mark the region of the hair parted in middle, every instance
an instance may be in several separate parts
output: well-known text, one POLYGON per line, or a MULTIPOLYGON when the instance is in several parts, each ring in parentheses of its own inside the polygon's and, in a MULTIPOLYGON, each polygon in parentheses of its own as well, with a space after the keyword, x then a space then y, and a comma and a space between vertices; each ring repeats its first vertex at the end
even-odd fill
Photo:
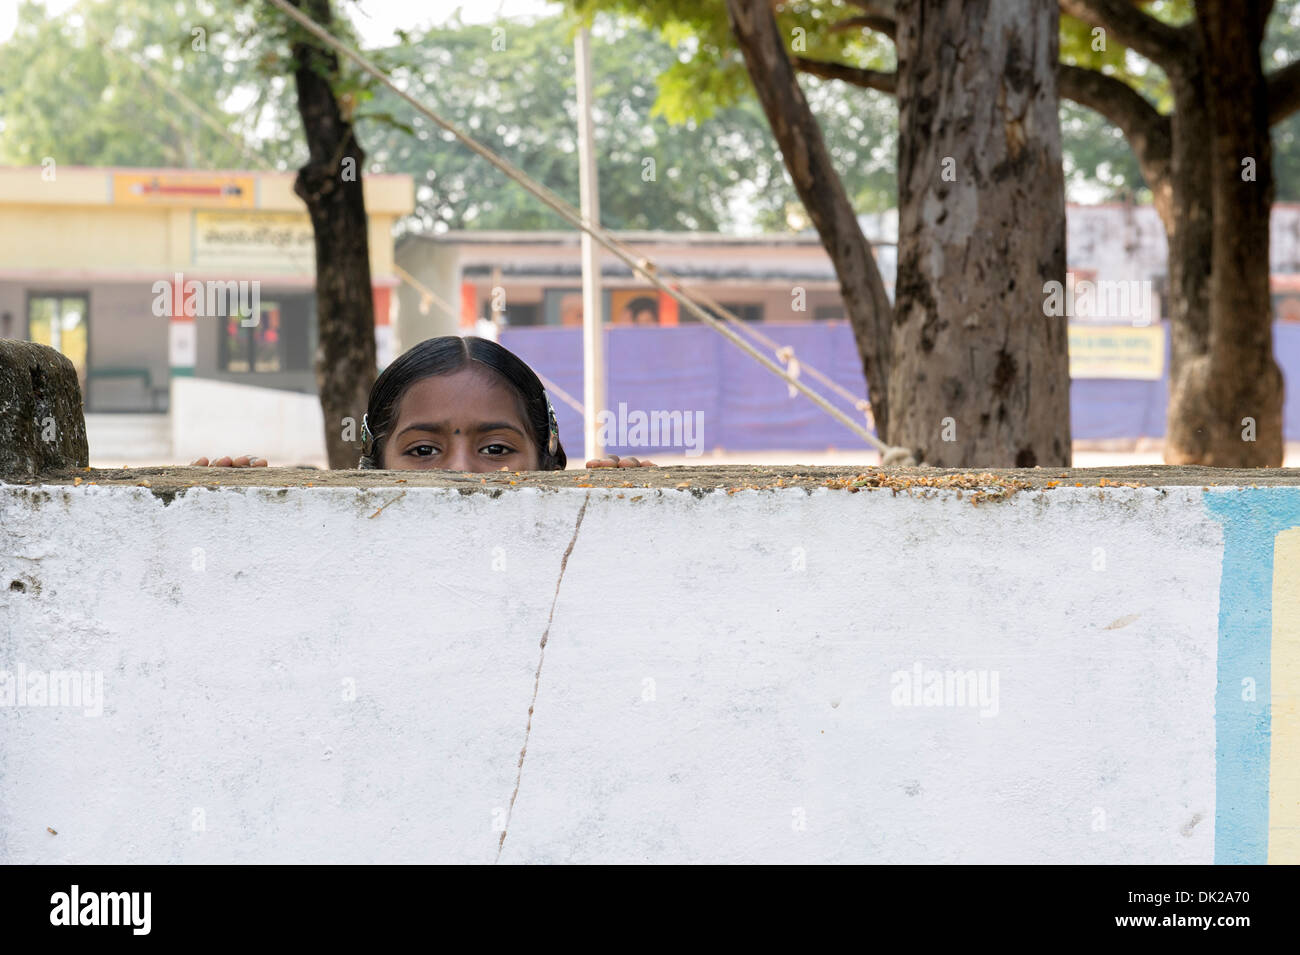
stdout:
POLYGON ((398 404, 409 387, 423 378, 456 373, 475 361, 486 366, 508 384, 519 400, 523 417, 539 455, 539 470, 564 470, 568 461, 559 437, 553 408, 538 377, 526 363, 498 343, 480 337, 451 335, 427 339, 402 354, 384 369, 373 385, 363 420, 361 468, 377 469, 382 467, 384 445, 394 421, 398 404))

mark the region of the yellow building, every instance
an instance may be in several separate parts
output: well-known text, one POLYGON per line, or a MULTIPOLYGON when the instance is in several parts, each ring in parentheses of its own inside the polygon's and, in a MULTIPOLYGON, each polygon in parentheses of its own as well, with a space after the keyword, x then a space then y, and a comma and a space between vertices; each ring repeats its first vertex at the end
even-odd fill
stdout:
MULTIPOLYGON (((300 391, 314 391, 314 252, 312 230, 303 202, 293 193, 294 174, 52 167, 0 168, 0 336, 57 344, 78 365, 89 412, 166 411, 169 376, 183 374, 300 391), (209 304, 212 290, 240 292, 247 307, 256 288, 259 315, 213 313, 201 306, 196 317, 160 298, 163 282, 175 296, 199 282, 209 304)), ((395 221, 413 208, 413 185, 410 176, 368 176, 364 181, 380 349, 389 348, 389 309, 395 284, 392 231, 395 221)))
MULTIPOLYGON (((93 443, 97 418, 141 415, 136 431, 151 414, 158 434, 183 431, 182 423, 161 420, 175 405, 173 381, 179 377, 255 387, 263 394, 315 394, 314 357, 316 342, 313 232, 304 204, 293 192, 294 173, 55 167, 0 168, 0 337, 32 340, 56 346, 78 365, 93 443)), ((413 182, 408 175, 379 175, 364 178, 380 365, 391 359, 393 340, 391 318, 395 286, 393 225, 413 208, 413 182)), ((149 443, 150 457, 172 457, 168 439, 149 443)), ((122 456, 142 445, 131 441, 122 456)))

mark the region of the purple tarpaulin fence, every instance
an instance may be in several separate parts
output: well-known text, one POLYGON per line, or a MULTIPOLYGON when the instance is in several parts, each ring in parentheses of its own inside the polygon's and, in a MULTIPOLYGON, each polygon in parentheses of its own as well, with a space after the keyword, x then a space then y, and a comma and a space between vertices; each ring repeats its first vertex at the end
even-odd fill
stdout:
MULTIPOLYGON (((859 449, 866 443, 799 394, 791 399, 788 386, 706 326, 686 325, 674 327, 613 327, 606 330, 607 404, 615 417, 622 402, 629 411, 702 413, 702 451, 722 449, 729 451, 859 449)), ((1071 382, 1072 433, 1075 440, 1163 436, 1168 388, 1168 360, 1162 380, 1078 379, 1071 382)), ((866 394, 858 352, 848 322, 824 321, 804 324, 764 323, 761 327, 768 338, 792 347, 800 360, 824 373, 857 396, 866 394)), ((581 328, 504 328, 500 342, 580 401, 583 385, 581 328)), ((1287 381, 1300 381, 1300 326, 1279 322, 1275 326, 1275 352, 1287 381)), ((579 414, 567 404, 553 398, 561 433, 571 457, 580 456, 582 425, 579 414)), ((1300 389, 1287 390, 1284 416, 1286 440, 1300 442, 1300 389)), ((612 444, 614 453, 682 453, 682 448, 663 444, 631 447, 612 444)), ((856 419, 861 415, 850 402, 812 380, 808 383, 856 419)))

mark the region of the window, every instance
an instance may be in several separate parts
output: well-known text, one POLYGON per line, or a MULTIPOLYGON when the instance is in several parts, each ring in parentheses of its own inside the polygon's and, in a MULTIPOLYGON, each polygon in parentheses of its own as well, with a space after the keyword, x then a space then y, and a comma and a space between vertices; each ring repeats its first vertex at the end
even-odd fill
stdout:
POLYGON ((256 324, 247 324, 247 316, 233 315, 221 317, 219 367, 224 371, 238 373, 270 373, 289 370, 286 360, 281 308, 277 302, 261 302, 260 319, 256 324))
POLYGON ((31 341, 49 346, 67 356, 76 369, 83 395, 87 393, 88 327, 88 299, 86 295, 36 294, 28 298, 28 337, 31 341))
POLYGON ((659 325, 659 302, 658 293, 652 289, 634 289, 613 289, 609 296, 610 314, 606 319, 616 325, 659 325))
MULTIPOLYGON (((260 302, 260 318, 257 324, 249 324, 247 315, 239 314, 202 320, 217 322, 216 367, 218 371, 242 374, 280 375, 297 373, 296 381, 311 371, 316 340, 314 295, 288 292, 282 292, 260 302)), ((280 388, 287 379, 280 378, 279 383, 268 385, 280 388)))
MULTIPOLYGON (((751 304, 720 302, 721 307, 739 319, 745 322, 759 322, 763 320, 764 308, 763 304, 751 304)), ((683 311, 682 321, 694 321, 687 313, 683 311)), ((721 320, 722 315, 713 311, 708 310, 721 320)))
POLYGON ((583 325, 583 303, 581 290, 549 288, 543 292, 543 303, 544 323, 548 325, 571 327, 583 325))
MULTIPOLYGON (((508 302, 501 315, 502 324, 513 327, 538 325, 541 321, 540 305, 536 303, 521 304, 508 302)), ((494 317, 490 300, 486 300, 484 304, 481 318, 491 321, 494 317)))
POLYGON ((1277 321, 1290 322, 1300 322, 1300 292, 1283 292, 1272 295, 1274 314, 1277 321))

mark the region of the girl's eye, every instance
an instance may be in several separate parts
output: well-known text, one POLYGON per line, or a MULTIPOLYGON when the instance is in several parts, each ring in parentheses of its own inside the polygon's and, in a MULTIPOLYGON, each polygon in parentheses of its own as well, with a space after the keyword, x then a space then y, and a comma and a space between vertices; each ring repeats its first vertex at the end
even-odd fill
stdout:
POLYGON ((502 444, 490 444, 481 450, 491 456, 499 456, 514 453, 512 448, 502 444))
POLYGON ((407 453, 417 456, 429 456, 435 453, 437 449, 432 445, 426 444, 423 444, 412 447, 407 453))

